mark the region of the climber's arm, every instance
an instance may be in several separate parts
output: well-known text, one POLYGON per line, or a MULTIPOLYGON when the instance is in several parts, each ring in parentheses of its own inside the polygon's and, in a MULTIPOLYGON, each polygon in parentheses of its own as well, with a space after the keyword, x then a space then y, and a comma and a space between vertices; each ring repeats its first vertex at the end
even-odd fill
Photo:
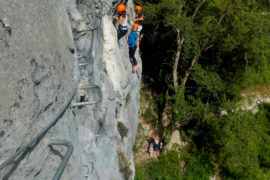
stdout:
POLYGON ((125 18, 123 16, 120 20, 119 18, 119 21, 118 21, 121 26, 122 26, 125 20, 125 18))
POLYGON ((138 38, 137 37, 136 42, 137 47, 139 47, 140 42, 140 38, 138 38))
POLYGON ((116 19, 117 23, 118 21, 120 25, 124 25, 123 24, 125 20, 125 18, 123 16, 120 20, 117 16, 112 17, 115 19, 116 19))
POLYGON ((137 17, 135 20, 135 22, 139 21, 143 21, 145 19, 143 17, 139 17, 141 18, 137 17))

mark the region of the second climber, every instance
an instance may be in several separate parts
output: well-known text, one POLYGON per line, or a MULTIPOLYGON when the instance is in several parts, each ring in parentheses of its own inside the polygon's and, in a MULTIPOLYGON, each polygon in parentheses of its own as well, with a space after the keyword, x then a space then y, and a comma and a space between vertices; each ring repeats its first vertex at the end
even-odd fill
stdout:
POLYGON ((124 36, 127 34, 128 30, 128 18, 127 16, 125 4, 119 4, 117 7, 118 17, 116 16, 112 17, 119 23, 118 32, 118 40, 119 40, 124 36))
POLYGON ((137 61, 135 57, 135 53, 138 46, 139 48, 140 37, 139 39, 139 34, 137 32, 139 26, 138 24, 134 24, 128 37, 129 53, 129 55, 132 65, 133 68, 132 69, 133 72, 139 67, 137 61))
POLYGON ((142 36, 141 31, 143 27, 142 24, 143 26, 143 20, 144 20, 142 11, 142 7, 140 6, 136 6, 135 9, 135 23, 139 25, 137 32, 138 32, 140 36, 142 36))

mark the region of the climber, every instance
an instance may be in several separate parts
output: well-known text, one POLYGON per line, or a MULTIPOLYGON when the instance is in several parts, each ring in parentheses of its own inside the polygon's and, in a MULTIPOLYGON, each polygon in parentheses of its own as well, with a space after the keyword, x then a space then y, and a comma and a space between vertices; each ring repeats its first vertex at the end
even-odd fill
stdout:
POLYGON ((156 136, 154 140, 155 141, 154 146, 154 151, 157 156, 159 151, 160 146, 159 141, 160 143, 160 140, 158 136, 156 136))
POLYGON ((151 142, 153 145, 155 143, 154 138, 155 140, 155 134, 152 134, 152 135, 148 141, 150 146, 151 142))
POLYGON ((124 36, 127 34, 128 30, 127 21, 128 23, 127 19, 128 20, 127 14, 125 10, 126 10, 126 8, 124 4, 119 4, 117 7, 118 17, 116 16, 112 17, 119 23, 118 32, 118 40, 119 40, 124 36))
POLYGON ((132 69, 133 72, 139 67, 137 63, 137 61, 135 57, 135 53, 138 46, 139 48, 140 37, 139 39, 139 34, 137 32, 139 26, 138 24, 134 24, 130 33, 128 37, 129 53, 129 57, 130 57, 133 68, 132 69))
POLYGON ((144 18, 143 19, 142 7, 140 6, 136 6, 135 11, 135 21, 139 26, 137 31, 139 34, 141 39, 143 35, 142 33, 141 35, 141 31, 143 27, 142 26, 144 18))
POLYGON ((154 151, 153 147, 153 143, 152 142, 149 146, 149 149, 148 149, 150 157, 152 157, 154 151))
POLYGON ((159 151, 162 152, 163 148, 163 142, 161 141, 160 140, 159 151))

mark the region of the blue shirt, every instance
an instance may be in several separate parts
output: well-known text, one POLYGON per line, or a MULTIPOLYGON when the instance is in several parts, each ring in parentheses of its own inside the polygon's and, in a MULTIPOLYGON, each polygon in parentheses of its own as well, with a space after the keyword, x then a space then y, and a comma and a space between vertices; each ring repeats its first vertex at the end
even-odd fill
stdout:
POLYGON ((128 41, 130 49, 131 48, 136 48, 137 46, 136 41, 139 37, 138 33, 136 32, 131 32, 128 37, 128 41))

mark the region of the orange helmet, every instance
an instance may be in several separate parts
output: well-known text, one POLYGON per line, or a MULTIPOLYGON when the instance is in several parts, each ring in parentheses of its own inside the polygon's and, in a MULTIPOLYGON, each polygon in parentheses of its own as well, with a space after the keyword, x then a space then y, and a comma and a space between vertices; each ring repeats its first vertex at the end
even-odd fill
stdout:
POLYGON ((135 10, 136 9, 138 11, 142 11, 142 7, 140 6, 136 6, 135 10))
POLYGON ((155 137, 155 135, 153 133, 152 136, 153 140, 155 137))
POLYGON ((138 29, 139 27, 140 26, 136 23, 132 26, 138 29))
POLYGON ((126 8, 124 4, 119 4, 117 7, 117 12, 121 12, 125 11, 126 8))

